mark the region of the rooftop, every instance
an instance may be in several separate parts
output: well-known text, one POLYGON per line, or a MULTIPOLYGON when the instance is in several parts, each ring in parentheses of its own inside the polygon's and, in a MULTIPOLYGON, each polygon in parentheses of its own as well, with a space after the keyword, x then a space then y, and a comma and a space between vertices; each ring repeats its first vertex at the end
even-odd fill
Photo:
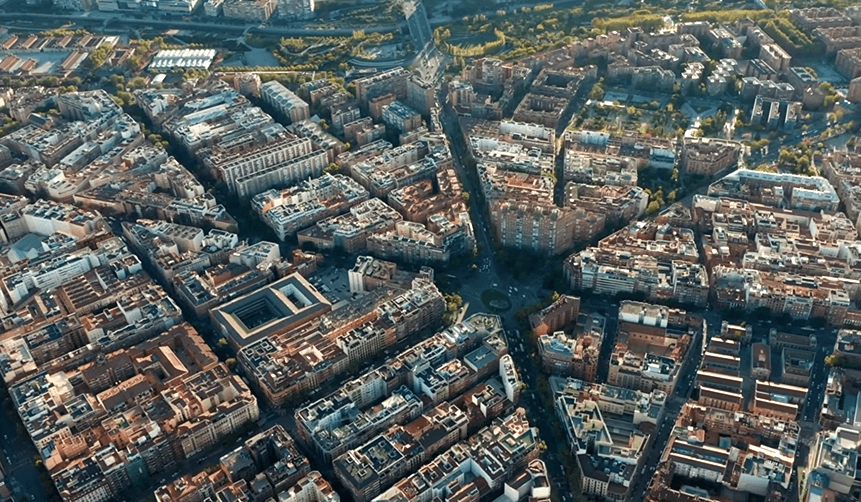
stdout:
POLYGON ((213 320, 221 331, 239 348, 270 335, 279 333, 305 324, 331 310, 331 303, 299 274, 295 273, 259 290, 222 305, 211 312, 213 320))

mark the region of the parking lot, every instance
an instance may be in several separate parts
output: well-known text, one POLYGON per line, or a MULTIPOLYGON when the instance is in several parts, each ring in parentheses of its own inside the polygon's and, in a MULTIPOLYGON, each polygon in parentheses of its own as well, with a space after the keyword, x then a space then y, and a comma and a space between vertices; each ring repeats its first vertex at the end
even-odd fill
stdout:
POLYGON ((351 294, 349 287, 347 269, 334 267, 320 269, 317 273, 309 279, 319 292, 331 302, 336 309, 340 307, 339 303, 345 303, 356 298, 361 294, 351 294))

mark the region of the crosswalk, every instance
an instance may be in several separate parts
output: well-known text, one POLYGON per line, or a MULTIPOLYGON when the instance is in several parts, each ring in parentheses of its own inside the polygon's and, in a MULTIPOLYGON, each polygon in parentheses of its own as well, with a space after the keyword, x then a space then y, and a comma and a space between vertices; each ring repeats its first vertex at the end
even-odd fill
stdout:
POLYGON ((10 472, 14 473, 14 472, 19 470, 25 467, 32 469, 33 468, 32 461, 25 459, 19 459, 14 462, 10 463, 10 472))
POLYGON ((26 467, 31 470, 33 469, 33 459, 25 455, 21 456, 20 452, 14 452, 10 449, 4 452, 4 469, 8 473, 14 472, 26 467))

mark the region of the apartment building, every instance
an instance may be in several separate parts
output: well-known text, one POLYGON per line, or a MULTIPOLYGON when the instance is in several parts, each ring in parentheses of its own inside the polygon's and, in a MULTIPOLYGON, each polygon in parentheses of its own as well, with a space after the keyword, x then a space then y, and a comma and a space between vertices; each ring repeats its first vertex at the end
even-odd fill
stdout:
POLYGON ((834 187, 840 199, 844 204, 846 214, 850 220, 856 222, 856 228, 858 219, 861 215, 861 201, 858 197, 860 193, 855 187, 861 179, 861 156, 848 152, 832 152, 822 157, 822 174, 834 187))
POLYGON ((320 382, 343 373, 350 364, 359 363, 398 341, 425 329, 438 326, 446 306, 442 296, 430 280, 423 276, 416 277, 406 292, 395 294, 388 288, 373 291, 361 302, 354 303, 351 308, 334 311, 301 329, 275 331, 239 351, 237 359, 258 389, 276 406, 295 396, 310 392, 320 382))
MULTIPOLYGON (((789 486, 791 474, 796 457, 799 437, 799 427, 795 422, 763 417, 752 413, 727 411, 689 403, 684 406, 671 434, 646 497, 647 501, 676 500, 688 500, 692 495, 673 486, 673 479, 700 479, 708 482, 717 489, 727 487, 739 492, 765 497, 780 497, 789 486), (734 438, 744 438, 744 447, 734 452, 732 447, 734 438), (712 435, 705 434, 706 429, 720 432, 712 435)), ((704 490, 695 496, 710 499, 718 495, 710 490, 704 490)))
POLYGON ((230 18, 254 22, 264 22, 268 20, 274 12, 278 2, 277 0, 225 0, 221 8, 225 17, 230 18))
POLYGON ((514 121, 538 124, 553 129, 557 129, 562 116, 570 103, 569 99, 548 95, 530 92, 521 100, 514 112, 512 117, 514 121))
POLYGON ((367 200, 370 193, 363 187, 348 176, 327 174, 320 177, 303 181, 296 186, 279 191, 275 190, 268 190, 253 197, 251 202, 254 209, 265 223, 275 232, 278 238, 282 240, 324 219, 342 214, 354 206, 367 200))
POLYGON ((402 133, 411 131, 419 128, 422 123, 421 115, 417 112, 399 101, 395 101, 382 107, 381 120, 390 127, 402 133))
POLYGON ((647 393, 606 385, 590 384, 574 379, 557 379, 554 386, 557 390, 555 400, 555 408, 566 434, 566 438, 582 473, 581 488, 585 494, 609 500, 627 500, 637 472, 653 440, 650 434, 644 433, 641 424, 656 424, 661 420, 667 395, 657 390, 647 393))
POLYGON ((312 447, 315 454, 328 463, 335 458, 369 440, 376 434, 392 425, 415 419, 421 416, 422 406, 420 400, 405 386, 399 387, 390 393, 387 392, 386 377, 379 371, 373 371, 354 380, 349 381, 334 394, 330 395, 296 411, 297 423, 302 441, 312 447), (379 405, 367 407, 381 398, 379 405))
POLYGON ((453 405, 444 404, 436 407, 420 418, 403 426, 396 425, 356 449, 347 452, 334 460, 333 467, 340 482, 350 493, 354 500, 363 502, 371 500, 387 488, 429 460, 437 451, 452 446, 455 442, 466 439, 468 421, 464 412, 453 405), (420 425, 427 430, 421 435, 413 431, 420 425), (433 437, 424 434, 432 431, 437 432, 433 437), (409 452, 408 456, 401 452, 409 452))
POLYGON ((683 142, 681 163, 686 173, 710 177, 731 167, 737 165, 740 155, 741 145, 733 142, 728 142, 707 138, 689 138, 683 142))
POLYGON ((530 69, 513 62, 490 58, 479 58, 466 65, 462 71, 461 79, 470 82, 474 87, 501 90, 505 88, 522 89, 532 73, 530 69))
POLYGON ((820 42, 825 45, 827 55, 832 55, 844 49, 851 49, 861 47, 861 27, 857 26, 840 26, 836 27, 823 27, 817 28, 812 32, 820 42))
POLYGON ((380 200, 373 198, 360 203, 350 208, 349 212, 319 221, 313 226, 301 231, 297 235, 300 245, 307 242, 321 250, 332 249, 342 249, 350 254, 367 249, 369 237, 373 234, 394 229, 396 224, 402 220, 402 215, 380 200))
POLYGON ((309 462, 297 449, 293 439, 279 424, 247 439, 234 450, 222 456, 214 472, 202 471, 196 474, 185 475, 158 488, 155 492, 155 499, 159 502, 185 502, 210 498, 222 500, 239 495, 251 500, 260 500, 275 496, 288 500, 309 500, 317 502, 338 502, 339 496, 317 471, 310 471, 309 462))
POLYGON ((553 180, 545 176, 502 169, 493 164, 480 163, 478 167, 478 175, 485 200, 532 202, 547 205, 553 205, 553 180))
POLYGON ((348 272, 349 285, 351 293, 369 292, 389 285, 393 285, 406 290, 415 278, 423 276, 433 279, 434 273, 431 267, 422 267, 418 273, 399 269, 396 263, 377 259, 369 256, 358 256, 355 264, 348 272))
POLYGON ((562 331, 558 331, 538 336, 538 353, 541 360, 543 370, 554 375, 569 376, 588 382, 595 381, 598 365, 600 348, 603 340, 605 319, 596 315, 589 315, 577 324, 570 336, 562 331))
MULTIPOLYGON (((415 392, 405 386, 418 370, 388 364, 345 383, 334 393, 297 410, 295 414, 300 437, 304 444, 320 458, 328 462, 363 444, 390 427, 408 420, 415 420, 421 415, 423 407, 421 395, 426 395, 426 390, 416 388, 415 392)), ((482 342, 482 334, 470 322, 479 322, 477 318, 450 331, 447 335, 456 335, 455 345, 448 348, 454 352, 452 357, 464 357, 470 361, 469 352, 482 342)), ((444 340, 443 336, 437 336, 408 351, 399 357, 402 361, 441 361, 438 355, 426 360, 424 358, 433 353, 422 349, 441 348, 440 342, 444 340), (423 359, 414 360, 415 355, 423 359)), ((511 389, 510 400, 516 400, 517 394, 515 389, 517 380, 515 373, 514 381, 502 386, 511 389)), ((507 379, 508 366, 504 363, 500 369, 501 375, 507 379)), ((445 398, 439 397, 435 402, 442 402, 445 398)), ((505 390, 503 398, 509 395, 505 390)), ((466 411, 471 415, 469 406, 466 411)))
POLYGON ((242 197, 251 197, 272 187, 288 185, 303 179, 320 177, 328 163, 328 157, 326 151, 316 148, 310 138, 298 137, 286 131, 279 131, 269 138, 249 147, 232 148, 222 142, 204 154, 204 164, 214 170, 233 192, 242 197))
POLYGON ((680 376, 681 366, 695 334, 701 327, 701 320, 694 316, 689 316, 683 311, 655 305, 625 301, 620 304, 618 327, 618 332, 612 353, 608 384, 648 392, 657 389, 669 394, 673 392, 680 376))
POLYGON ((588 240, 599 233, 604 227, 603 218, 599 215, 578 213, 572 210, 549 205, 537 205, 526 202, 512 202, 492 199, 489 204, 491 222, 497 239, 503 246, 552 254, 559 254, 577 242, 588 240))
POLYGON ((432 180, 440 170, 452 168, 452 159, 447 150, 427 151, 424 141, 417 141, 386 151, 383 155, 365 160, 350 166, 350 172, 352 177, 371 192, 372 196, 384 198, 393 191, 423 180, 432 180))
POLYGON ((310 118, 310 109, 308 104, 278 81, 273 80, 265 83, 259 86, 259 90, 260 96, 264 102, 273 108, 284 117, 289 119, 291 123, 299 122, 310 118))
POLYGON ((451 250, 444 244, 442 236, 428 229, 424 224, 405 221, 397 221, 393 229, 371 235, 367 239, 367 249, 369 253, 384 259, 392 259, 414 264, 445 264, 449 262, 451 257, 451 250))
POLYGON ((646 165, 659 169, 671 169, 675 166, 676 156, 676 144, 672 141, 665 138, 657 138, 645 137, 634 131, 623 131, 620 135, 594 131, 580 130, 566 132, 564 139, 564 145, 567 150, 573 150, 583 152, 592 152, 613 157, 627 157, 636 159, 638 167, 646 165))
POLYGON ((818 483, 825 482, 825 487, 820 491, 827 492, 832 495, 850 493, 854 482, 850 472, 849 463, 857 460, 857 450, 852 447, 861 442, 857 431, 848 427, 837 427, 836 430, 823 431, 816 435, 815 442, 811 447, 808 464, 812 471, 812 475, 818 483))
POLYGON ((829 7, 812 7, 814 8, 794 9, 789 10, 790 20, 802 29, 806 31, 811 31, 817 28, 829 28, 847 26, 852 25, 852 19, 843 10, 829 7))
POLYGON ((279 0, 278 5, 278 11, 280 16, 287 19, 302 20, 307 20, 315 18, 316 0, 279 0))
POLYGON ((783 72, 788 70, 791 64, 791 56, 782 48, 776 43, 765 44, 760 47, 759 58, 778 72, 783 72))
POLYGON ((847 100, 853 103, 861 102, 861 75, 851 80, 848 90, 847 96, 847 100))
POLYGON ((399 481, 393 486, 381 494, 380 499, 385 500, 405 498, 410 494, 450 490, 457 496, 472 498, 477 498, 480 492, 480 486, 486 486, 490 491, 501 490, 506 483, 537 458, 538 453, 535 447, 536 430, 530 426, 521 408, 507 417, 495 419, 492 424, 480 430, 467 441, 461 441, 427 463, 418 466, 417 472, 399 481), (462 474, 468 469, 470 473, 474 468, 479 474, 471 480, 462 474), (486 469, 478 467, 489 464, 495 467, 486 469))
POLYGON ((635 293, 644 294, 651 301, 665 301, 670 298, 677 302, 701 306, 705 305, 709 297, 709 278, 705 267, 697 263, 699 255, 694 233, 690 228, 676 227, 665 223, 659 224, 638 222, 601 240, 596 247, 591 247, 570 256, 563 262, 563 275, 574 290, 594 291, 603 294, 635 293))
POLYGON ((619 157, 583 152, 567 148, 564 153, 563 180, 597 185, 624 186, 637 186, 637 172, 639 164, 635 159, 628 157, 619 157))
POLYGON ((241 72, 243 73, 235 73, 233 81, 234 89, 241 94, 246 97, 250 95, 260 94, 261 86, 261 77, 256 73, 241 72))
POLYGON ((557 331, 577 320, 580 312, 580 299, 569 295, 560 295, 552 304, 541 310, 529 316, 529 322, 533 332, 538 336, 557 331))
POLYGON ((258 417, 256 400, 241 380, 220 363, 190 325, 181 324, 154 338, 107 357, 102 355, 90 363, 74 367, 74 371, 45 373, 13 387, 11 394, 21 411, 28 433, 37 445, 64 500, 111 500, 119 496, 136 478, 138 471, 147 476, 173 469, 176 465, 258 417), (49 396, 58 392, 64 395, 73 408, 57 408, 49 396), (92 430, 102 427, 106 435, 100 440, 92 440, 92 430), (82 378, 86 385, 72 390, 70 379, 82 378), (161 373, 157 378, 150 372, 154 359, 161 373), (223 397, 217 402, 210 397, 217 394, 223 397), (88 476, 80 477, 81 470, 88 472, 88 476))
POLYGON ((408 93, 407 88, 407 83, 411 76, 410 72, 401 67, 397 67, 368 77, 358 79, 355 81, 356 87, 356 98, 360 107, 366 110, 371 100, 385 94, 391 94, 397 99, 405 99, 408 93))
POLYGON ((730 174, 710 185, 708 195, 714 197, 740 197, 747 201, 767 203, 772 198, 792 208, 810 211, 836 211, 840 201, 837 192, 825 178, 816 176, 810 177, 788 174, 770 173, 741 169, 730 174))
POLYGON ((565 185, 563 205, 570 208, 596 214, 603 214, 606 221, 612 224, 626 223, 643 215, 647 209, 649 196, 644 190, 638 187, 603 185, 590 185, 570 182, 565 185))

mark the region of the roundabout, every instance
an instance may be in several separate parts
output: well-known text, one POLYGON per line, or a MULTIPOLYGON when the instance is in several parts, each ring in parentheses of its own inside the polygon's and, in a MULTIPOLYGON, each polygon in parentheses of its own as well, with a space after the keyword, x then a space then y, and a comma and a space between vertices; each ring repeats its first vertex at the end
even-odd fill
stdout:
POLYGON ((481 293, 481 299, 483 304, 494 312, 499 313, 509 310, 511 307, 511 301, 505 293, 495 289, 487 289, 481 293))

